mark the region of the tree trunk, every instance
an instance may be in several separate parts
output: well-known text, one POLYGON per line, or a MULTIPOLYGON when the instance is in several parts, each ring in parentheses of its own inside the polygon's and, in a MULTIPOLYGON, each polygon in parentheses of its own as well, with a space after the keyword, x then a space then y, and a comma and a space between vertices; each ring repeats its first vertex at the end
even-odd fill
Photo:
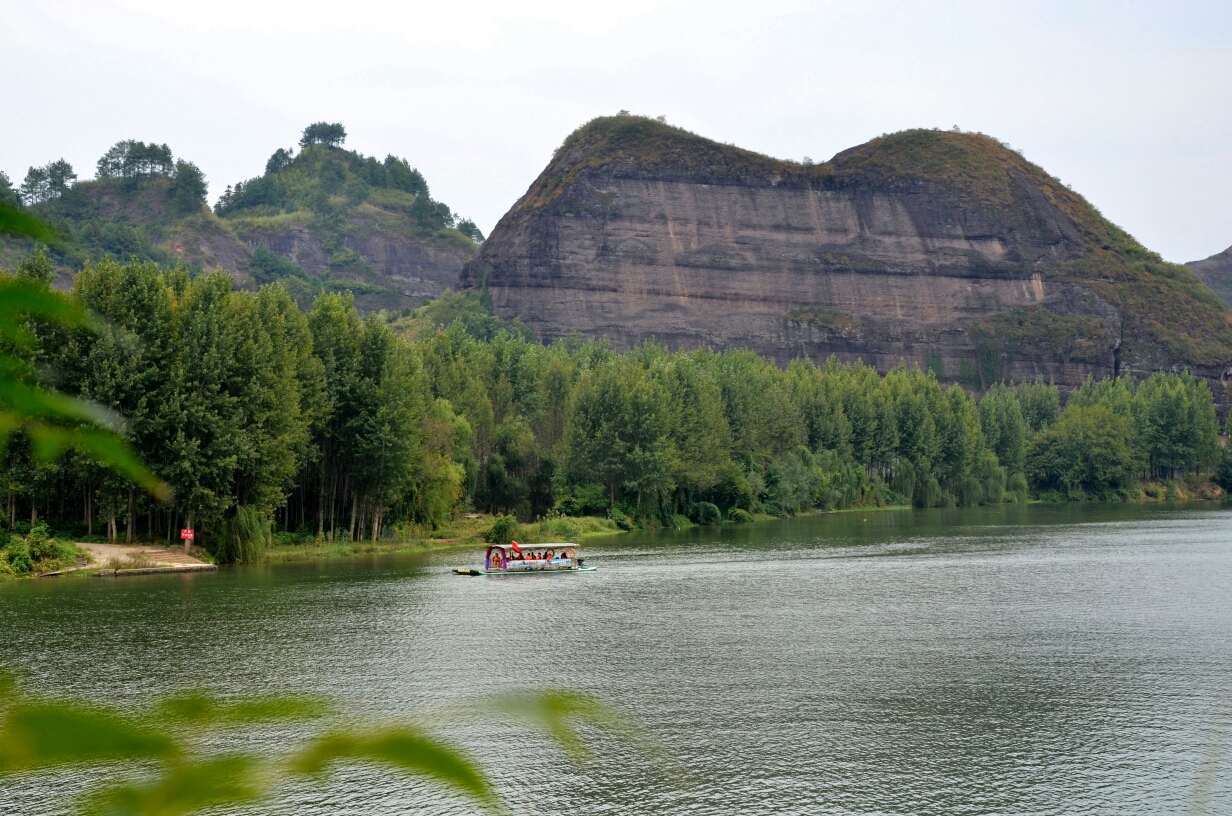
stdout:
POLYGON ((109 500, 108 521, 108 540, 113 543, 117 540, 116 509, 116 504, 114 496, 109 500))
POLYGON ((352 493, 352 503, 349 538, 348 541, 354 541, 355 537, 358 505, 358 498, 357 493, 352 493))
POLYGON ((379 506, 374 506, 373 513, 372 540, 374 544, 378 541, 380 529, 381 517, 381 508, 379 506))
POLYGON ((325 470, 323 461, 322 466, 320 484, 318 507, 318 529, 317 533, 318 537, 322 537, 323 533, 325 513, 325 470))
POLYGON ((126 523, 126 543, 132 544, 133 540, 135 521, 135 496, 133 488, 130 487, 128 501, 128 513, 126 523))
POLYGON ((337 498, 338 478, 334 473, 331 491, 330 502, 330 540, 333 541, 335 537, 336 523, 336 510, 337 498))

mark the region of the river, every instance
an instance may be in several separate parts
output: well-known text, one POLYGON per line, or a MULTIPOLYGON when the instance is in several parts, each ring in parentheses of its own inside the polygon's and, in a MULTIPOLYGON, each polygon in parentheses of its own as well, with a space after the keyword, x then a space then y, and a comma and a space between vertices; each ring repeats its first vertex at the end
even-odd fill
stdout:
MULTIPOLYGON (((1036 506, 973 510, 854 512, 760 524, 595 539, 584 546, 596 573, 502 579, 452 576, 449 566, 478 564, 479 551, 432 556, 424 566, 398 555, 233 569, 207 575, 29 581, 0 586, 0 664, 17 668, 35 689, 56 689, 124 705, 185 685, 207 684, 229 694, 290 688, 327 693, 354 717, 386 719, 445 704, 464 712, 467 697, 506 689, 562 686, 592 692, 630 714, 685 770, 674 774, 613 739, 601 739, 592 763, 577 769, 540 739, 517 728, 460 718, 445 729, 450 738, 484 761, 516 814, 1232 814, 1232 513, 1214 506, 1036 506)), ((467 803, 432 787, 366 768, 344 768, 327 785, 295 784, 252 812, 314 816, 471 812, 467 803)), ((82 781, 54 774, 0 786, 0 814, 63 813, 82 781)))

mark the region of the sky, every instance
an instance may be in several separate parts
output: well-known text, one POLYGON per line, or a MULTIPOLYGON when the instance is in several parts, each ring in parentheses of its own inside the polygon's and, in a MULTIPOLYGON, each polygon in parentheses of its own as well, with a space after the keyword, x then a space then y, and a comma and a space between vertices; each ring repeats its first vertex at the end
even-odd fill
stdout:
POLYGON ((213 201, 227 185, 259 175, 273 150, 294 145, 305 125, 320 120, 345 124, 349 147, 370 155, 399 154, 425 174, 434 197, 488 231, 534 180, 567 134, 590 119, 622 110, 659 117, 704 136, 781 158, 821 160, 881 134, 914 127, 958 127, 997 136, 1084 195, 1108 217, 1170 261, 1204 259, 1232 245, 1232 2, 887 2, 627 0, 618 3, 550 2, 246 2, 0 0, 0 169, 18 184, 28 167, 64 157, 87 179, 105 149, 123 138, 164 143, 205 170, 213 201))

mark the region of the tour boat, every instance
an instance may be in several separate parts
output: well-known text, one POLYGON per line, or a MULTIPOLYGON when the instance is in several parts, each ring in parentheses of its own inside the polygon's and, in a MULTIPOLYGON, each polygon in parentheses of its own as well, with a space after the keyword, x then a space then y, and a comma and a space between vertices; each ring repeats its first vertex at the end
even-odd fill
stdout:
POLYGON ((578 558, 576 545, 568 542, 540 544, 523 548, 515 542, 508 545, 490 545, 487 550, 484 569, 458 568, 453 572, 463 575, 523 575, 562 572, 594 572, 597 567, 585 565, 584 559, 578 558))

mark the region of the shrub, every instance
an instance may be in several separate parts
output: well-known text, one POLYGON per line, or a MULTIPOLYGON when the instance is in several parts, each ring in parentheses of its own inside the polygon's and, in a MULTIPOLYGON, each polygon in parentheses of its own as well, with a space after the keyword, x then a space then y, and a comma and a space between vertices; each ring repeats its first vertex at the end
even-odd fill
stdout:
POLYGON ((581 522, 568 517, 561 517, 541 522, 539 526, 542 537, 555 537, 565 541, 574 541, 581 537, 583 531, 581 522))
POLYGON ((739 508, 733 508, 728 515, 729 521, 736 523, 749 523, 754 521, 754 517, 746 510, 739 508))
POLYGON ((269 522, 261 512, 250 506, 241 506, 236 509, 236 515, 224 523, 217 547, 214 555, 220 563, 253 563, 262 560, 271 537, 269 522))
POLYGON ((697 506, 697 523, 705 525, 717 524, 721 522, 722 516, 719 509, 715 504, 708 502, 700 502, 697 506))
POLYGON ((350 203, 354 205, 360 204, 367 200, 371 191, 370 185, 360 178, 354 178, 347 182, 344 188, 344 194, 350 203))
POLYGON ((492 526, 484 535, 485 541, 490 544, 508 544, 520 535, 521 529, 516 517, 511 516, 499 515, 492 526))
POLYGON ((45 523, 39 522, 31 530, 26 539, 26 543, 31 561, 36 562, 51 561, 60 558, 60 547, 57 541, 52 537, 49 529, 45 523))
POLYGON ((264 284, 288 277, 307 279, 308 275, 298 263, 281 257, 266 247, 259 245, 253 252, 250 259, 250 266, 251 274, 258 284, 264 284))
POLYGON ((1014 496, 1017 502, 1026 502, 1028 493, 1028 486, 1026 478, 1024 474, 1019 472, 1008 478, 1008 482, 1007 489, 1010 495, 1014 496))
POLYGON ((33 568, 33 564, 28 549, 23 541, 15 540, 11 542, 6 550, 6 559, 13 572, 19 575, 27 575, 33 568))
POLYGON ((913 496, 913 505, 920 508, 937 507, 944 503, 944 494, 936 478, 928 474, 921 474, 916 486, 913 496))
POLYGON ((910 461, 906 459, 899 459, 891 481, 891 488, 901 496, 905 504, 912 504, 918 480, 916 470, 910 461))
POLYGON ((611 512, 612 521, 616 524, 619 529, 626 531, 630 531, 635 528, 633 521, 623 512, 619 509, 613 508, 611 512))

